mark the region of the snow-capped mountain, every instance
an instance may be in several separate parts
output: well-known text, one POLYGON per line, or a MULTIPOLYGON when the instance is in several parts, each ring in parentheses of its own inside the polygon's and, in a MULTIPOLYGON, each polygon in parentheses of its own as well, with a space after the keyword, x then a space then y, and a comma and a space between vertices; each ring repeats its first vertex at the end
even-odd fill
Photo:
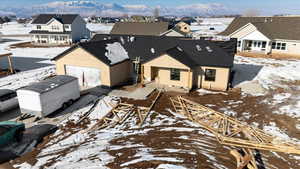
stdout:
MULTIPOLYGON (((36 5, 30 7, 10 8, 4 8, 0 10, 4 12, 14 13, 19 16, 23 16, 27 15, 28 16, 40 13, 79 13, 82 15, 91 15, 114 16, 120 16, 125 14, 132 15, 136 14, 137 15, 152 15, 155 7, 148 6, 139 4, 121 5, 115 3, 109 4, 104 4, 97 1, 83 1, 57 1, 44 4, 36 5)), ((190 15, 204 15, 208 16, 210 15, 225 14, 229 13, 227 9, 222 4, 212 3, 206 4, 192 4, 183 6, 171 7, 160 7, 160 15, 175 15, 179 16, 190 15)))

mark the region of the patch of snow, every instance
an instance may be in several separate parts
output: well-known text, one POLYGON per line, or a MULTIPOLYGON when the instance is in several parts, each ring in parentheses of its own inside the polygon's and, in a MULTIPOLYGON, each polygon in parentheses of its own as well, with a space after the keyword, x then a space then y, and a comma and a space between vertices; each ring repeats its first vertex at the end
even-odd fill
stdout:
POLYGON ((102 24, 98 23, 100 24, 92 23, 88 23, 87 26, 88 29, 93 32, 101 33, 105 34, 108 33, 106 34, 110 33, 110 32, 112 29, 113 25, 111 24, 102 24))
POLYGON ((277 94, 273 96, 273 101, 274 99, 273 103, 276 104, 282 103, 286 100, 291 97, 291 94, 289 93, 279 93, 281 94, 277 94))
POLYGON ((284 114, 291 117, 298 118, 300 117, 300 101, 297 101, 296 104, 292 105, 286 105, 279 108, 279 110, 273 111, 273 113, 278 114, 284 114))
POLYGON ((123 61, 127 59, 129 59, 128 53, 127 52, 122 45, 118 42, 115 42, 111 44, 107 44, 106 50, 107 50, 106 56, 111 62, 110 64, 112 65, 123 61))
POLYGON ((213 94, 217 94, 228 95, 228 94, 224 92, 220 92, 212 91, 204 89, 199 89, 196 91, 200 94, 199 95, 203 96, 204 95, 213 94))
POLYGON ((270 122, 270 125, 265 125, 263 128, 264 131, 274 136, 279 137, 277 138, 279 142, 282 141, 288 140, 292 140, 296 142, 300 142, 296 139, 292 139, 283 131, 279 128, 277 127, 275 122, 270 122))
POLYGON ((7 23, 1 25, 3 26, 0 26, 0 32, 1 32, 5 35, 18 35, 29 34, 29 33, 32 29, 32 25, 30 24, 20 24, 16 22, 9 22, 7 23))
POLYGON ((185 167, 177 165, 169 164, 161 164, 155 169, 187 169, 185 167))
POLYGON ((16 74, 1 78, 0 81, 0 89, 11 89, 15 90, 28 85, 31 83, 37 82, 42 80, 45 78, 55 74, 55 66, 48 66, 43 68, 27 71, 21 72, 16 74))

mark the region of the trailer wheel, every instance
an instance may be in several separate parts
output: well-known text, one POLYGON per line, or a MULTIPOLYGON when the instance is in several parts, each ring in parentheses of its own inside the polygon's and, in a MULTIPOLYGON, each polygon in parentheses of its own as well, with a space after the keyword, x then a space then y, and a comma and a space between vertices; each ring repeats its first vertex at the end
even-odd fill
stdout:
POLYGON ((63 103, 62 108, 64 111, 67 107, 68 109, 68 102, 64 102, 66 103, 63 103))
POLYGON ((22 140, 23 136, 24 133, 23 133, 25 129, 18 129, 15 133, 15 138, 17 142, 20 142, 22 140))
POLYGON ((72 99, 67 102, 68 106, 71 106, 74 102, 72 99))

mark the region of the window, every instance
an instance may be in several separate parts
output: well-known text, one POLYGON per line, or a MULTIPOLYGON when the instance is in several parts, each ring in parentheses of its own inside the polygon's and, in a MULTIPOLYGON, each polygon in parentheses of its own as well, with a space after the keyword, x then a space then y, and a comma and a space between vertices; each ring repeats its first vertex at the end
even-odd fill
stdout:
POLYGON ((286 50, 286 43, 282 43, 281 48, 281 50, 286 50))
POLYGON ((240 47, 241 45, 241 41, 238 41, 237 43, 237 47, 240 47))
POLYGON ((216 70, 214 69, 206 69, 205 72, 205 81, 215 81, 216 75, 216 70))
POLYGON ((286 43, 279 43, 273 42, 272 45, 272 49, 281 50, 286 50, 286 43))
POLYGON ((276 42, 272 42, 272 49, 275 49, 276 47, 276 42))
POLYGON ((264 42, 266 41, 262 42, 262 48, 266 48, 266 42, 264 42))
POLYGON ((52 30, 59 30, 59 26, 55 25, 53 25, 51 26, 52 30))
POLYGON ((64 25, 65 30, 66 29, 69 29, 69 25, 64 25))
POLYGON ((171 69, 170 74, 170 78, 171 80, 175 80, 180 81, 180 70, 178 69, 171 69))
POLYGON ((37 25, 37 29, 40 30, 41 29, 41 25, 37 25))

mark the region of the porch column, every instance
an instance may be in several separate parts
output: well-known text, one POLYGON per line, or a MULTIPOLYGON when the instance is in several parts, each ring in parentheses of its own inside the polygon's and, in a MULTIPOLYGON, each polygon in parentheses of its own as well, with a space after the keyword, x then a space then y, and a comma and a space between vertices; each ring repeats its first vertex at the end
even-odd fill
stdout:
POLYGON ((240 45, 240 52, 243 52, 244 50, 244 46, 245 42, 244 41, 246 40, 240 40, 241 44, 240 45))
POLYGON ((272 49, 271 44, 272 42, 271 41, 267 41, 266 46, 265 54, 267 54, 271 53, 271 47, 272 49))

